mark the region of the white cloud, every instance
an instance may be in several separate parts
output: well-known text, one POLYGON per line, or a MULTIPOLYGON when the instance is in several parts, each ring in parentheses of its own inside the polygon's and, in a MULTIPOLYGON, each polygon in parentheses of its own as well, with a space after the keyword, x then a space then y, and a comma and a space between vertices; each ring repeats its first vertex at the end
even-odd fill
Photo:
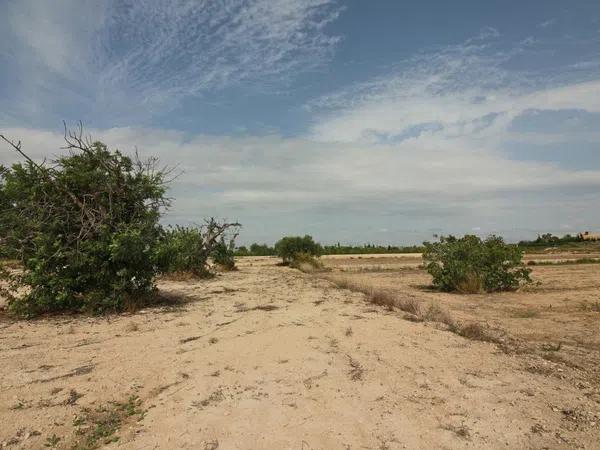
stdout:
POLYGON ((6 4, 0 20, 0 61, 7 63, 3 70, 14 70, 21 73, 18 99, 27 98, 29 103, 14 113, 24 115, 73 103, 91 113, 101 113, 124 117, 140 116, 176 105, 188 96, 198 96, 208 91, 236 85, 243 82, 257 85, 284 83, 299 72, 315 69, 328 61, 339 39, 326 33, 325 26, 337 17, 340 11, 335 0, 209 0, 200 2, 193 0, 115 0, 99 2, 90 0, 59 0, 51 2, 25 0, 6 4), (61 98, 67 91, 69 99, 61 98))
MULTIPOLYGON (((551 73, 521 72, 507 69, 512 58, 528 52, 535 41, 529 40, 522 42, 509 51, 496 49, 495 34, 486 33, 463 44, 444 48, 436 52, 423 54, 400 63, 391 73, 367 82, 358 84, 312 101, 306 107, 316 115, 311 132, 313 139, 324 141, 355 142, 380 142, 392 139, 402 139, 416 135, 450 138, 474 138, 497 137, 506 132, 515 118, 530 109, 549 110, 578 109, 590 112, 600 112, 600 78, 594 77, 585 81, 554 81, 551 73)), ((565 79, 568 70, 562 74, 565 79)))
MULTIPOLYGON (((274 240, 281 233, 312 232, 320 239, 364 241, 372 230, 386 229, 389 239, 425 238, 431 227, 440 232, 465 232, 476 222, 479 233, 514 231, 518 225, 535 233, 544 227, 559 229, 561 224, 592 228, 600 225, 600 168, 591 166, 585 170, 566 169, 561 164, 511 160, 503 150, 508 142, 551 144, 572 142, 566 133, 511 131, 512 120, 529 110, 581 109, 590 112, 600 112, 600 81, 597 77, 562 79, 546 74, 509 71, 511 58, 528 51, 532 41, 523 42, 507 52, 494 46, 499 33, 487 29, 482 35, 463 44, 420 55, 397 65, 393 72, 318 99, 308 105, 315 124, 301 137, 190 135, 174 131, 133 127, 88 130, 93 136, 127 152, 139 147, 145 155, 156 155, 163 161, 186 171, 172 186, 176 202, 168 217, 171 221, 186 222, 212 215, 236 218, 247 224, 248 239, 274 240)), ((329 0, 257 2, 246 8, 234 0, 225 3, 228 13, 214 10, 216 3, 176 3, 177 7, 169 11, 158 1, 153 15, 133 4, 116 14, 105 14, 102 30, 130 37, 132 44, 103 54, 113 69, 99 71, 98 84, 129 90, 131 86, 152 104, 162 102, 163 96, 180 98, 185 94, 266 76, 289 76, 299 61, 308 66, 325 62, 336 41, 323 33, 323 27, 337 12, 329 0), (186 44, 208 48, 196 61, 186 50, 186 44), (214 33, 188 27, 190 16, 198 19, 198 27, 209 27, 214 33), (132 43, 143 41, 148 45, 139 51, 132 43), (234 43, 252 37, 238 49, 234 43), (277 12, 268 14, 266 8, 275 5, 277 12), (170 55, 173 48, 181 48, 176 57, 170 55), (156 34, 145 34, 162 24, 156 34), (257 62, 270 61, 264 68, 257 62)), ((14 128, 1 131, 23 141, 25 149, 38 158, 57 152, 63 135, 38 129, 14 128)), ((71 54, 78 51, 57 46, 46 49, 35 39, 29 44, 57 54, 71 54)), ((0 164, 14 160, 14 155, 0 147, 0 164)), ((588 130, 585 137, 591 142, 600 142, 600 134, 588 130)))

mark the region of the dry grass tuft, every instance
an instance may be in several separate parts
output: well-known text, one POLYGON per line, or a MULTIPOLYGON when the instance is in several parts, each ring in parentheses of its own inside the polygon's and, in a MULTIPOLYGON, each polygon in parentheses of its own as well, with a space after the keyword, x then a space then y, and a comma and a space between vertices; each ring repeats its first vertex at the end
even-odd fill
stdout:
POLYGON ((129 322, 125 327, 125 331, 128 332, 135 332, 139 330, 139 327, 137 323, 133 322, 129 322))
MULTIPOLYGON (((335 276, 333 277, 324 277, 340 288, 362 293, 366 294, 369 302, 379 306, 383 306, 391 310, 398 309, 407 313, 403 318, 415 322, 435 322, 445 324, 448 330, 467 339, 487 342, 500 343, 498 339, 490 333, 488 329, 476 322, 462 323, 456 321, 452 316, 449 311, 443 308, 438 303, 431 303, 424 311, 422 302, 414 298, 399 298, 391 292, 382 289, 378 289, 363 283, 359 283, 346 277, 335 276)), ((466 290, 469 286, 463 286, 466 290)), ((471 287, 476 287, 475 283, 471 287)))
POLYGON ((437 303, 431 303, 427 309, 424 314, 424 320, 433 322, 437 322, 445 324, 451 327, 455 326, 455 321, 448 310, 443 308, 437 303))
POLYGON ((423 317, 422 305, 419 301, 413 298, 407 298, 403 299, 399 299, 397 303, 397 307, 401 310, 408 313, 412 314, 418 317, 423 317))
POLYGON ((471 322, 462 325, 458 325, 455 332, 459 335, 468 339, 481 341, 488 342, 494 342, 497 340, 488 333, 486 329, 480 324, 475 322, 471 322))
POLYGON ((386 291, 378 289, 372 288, 371 289, 368 294, 368 301, 373 304, 385 307, 389 310, 393 310, 397 305, 396 299, 394 295, 386 291))
POLYGON ((473 273, 469 273, 464 279, 457 283, 456 290, 459 294, 477 294, 483 292, 482 280, 477 274, 473 273))
POLYGON ((351 368, 349 372, 350 377, 352 381, 357 381, 362 380, 363 374, 364 374, 364 370, 362 366, 358 361, 354 360, 351 356, 347 355, 349 360, 349 363, 351 368))

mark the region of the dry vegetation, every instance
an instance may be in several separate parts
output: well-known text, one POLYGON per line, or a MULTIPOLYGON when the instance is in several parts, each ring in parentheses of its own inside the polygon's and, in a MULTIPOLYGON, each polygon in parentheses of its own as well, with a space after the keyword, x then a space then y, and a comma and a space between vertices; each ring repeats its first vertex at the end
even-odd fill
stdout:
POLYGON ((463 295, 438 292, 430 286, 430 276, 423 270, 420 255, 411 255, 324 257, 325 266, 333 271, 325 277, 341 288, 364 293, 367 301, 391 309, 397 309, 407 312, 406 319, 444 325, 447 330, 467 338, 495 342, 503 350, 510 353, 533 354, 565 366, 554 370, 555 375, 565 378, 565 370, 585 385, 600 386, 600 267, 595 262, 598 256, 593 246, 591 252, 550 252, 526 255, 526 261, 531 262, 533 283, 516 292, 470 295, 463 295))

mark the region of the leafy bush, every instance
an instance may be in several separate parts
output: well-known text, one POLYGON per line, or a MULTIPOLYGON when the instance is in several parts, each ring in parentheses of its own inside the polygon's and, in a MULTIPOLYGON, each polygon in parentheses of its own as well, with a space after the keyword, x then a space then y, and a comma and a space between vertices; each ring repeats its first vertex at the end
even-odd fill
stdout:
POLYGON ((311 236, 305 235, 304 237, 296 236, 285 237, 279 240, 275 245, 275 251, 279 257, 283 259, 284 264, 288 264, 292 262, 297 255, 303 253, 312 256, 320 256, 322 253, 322 249, 321 245, 315 242, 311 236))
POLYGON ((177 226, 162 230, 161 237, 157 245, 155 258, 157 266, 159 272, 164 274, 185 273, 201 277, 210 276, 211 272, 208 263, 209 257, 212 257, 214 263, 228 270, 233 270, 235 266, 233 255, 233 250, 240 225, 236 223, 219 222, 211 218, 201 227, 189 227, 177 226))
POLYGON ((530 282, 530 269, 525 268, 522 263, 522 252, 517 246, 506 244, 501 237, 491 236, 484 240, 474 235, 467 235, 461 238, 457 238, 453 236, 441 237, 439 242, 432 243, 424 242, 425 249, 423 256, 427 270, 432 277, 434 286, 444 291, 454 291, 464 293, 489 292, 511 290, 515 290, 523 283, 530 282))
POLYGON ((37 164, 21 152, 19 143, 12 146, 26 158, 26 162, 13 165, 11 169, 4 171, 1 189, 2 207, 0 218, 3 230, 0 243, 5 253, 17 253, 23 265, 23 272, 3 275, 10 283, 4 294, 8 299, 9 309, 14 313, 27 316, 56 311, 118 311, 149 300, 154 287, 153 280, 155 272, 153 257, 153 250, 160 234, 159 220, 161 208, 166 206, 164 172, 155 169, 155 160, 144 162, 126 157, 118 151, 111 151, 102 143, 85 141, 79 136, 71 134, 66 137, 70 153, 57 159, 50 164, 37 164))
POLYGON ((216 245, 212 252, 212 258, 214 263, 222 270, 236 270, 235 259, 235 243, 233 239, 226 243, 224 236, 216 245))
POLYGON ((200 228, 192 227, 175 226, 174 228, 168 228, 162 230, 160 239, 156 246, 155 255, 156 266, 159 272, 164 274, 181 273, 185 272, 198 276, 208 276, 209 272, 207 263, 209 254, 205 247, 205 243, 200 228))

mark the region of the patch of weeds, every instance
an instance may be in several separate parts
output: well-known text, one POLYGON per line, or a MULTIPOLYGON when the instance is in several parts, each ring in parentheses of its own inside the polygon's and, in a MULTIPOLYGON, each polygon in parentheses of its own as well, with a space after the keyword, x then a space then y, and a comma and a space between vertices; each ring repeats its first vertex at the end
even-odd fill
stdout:
POLYGON ((489 342, 494 342, 496 341, 487 331, 483 326, 475 322, 471 322, 463 325, 455 325, 455 328, 450 330, 457 334, 468 339, 489 342))
POLYGON ((211 404, 218 403, 226 399, 221 389, 219 389, 210 394, 210 396, 200 401, 193 401, 192 406, 199 409, 203 409, 211 404))
POLYGON ((78 393, 75 389, 71 389, 69 393, 69 397, 65 401, 65 405, 74 405, 82 396, 83 398, 83 394, 78 393))
POLYGON ((128 332, 135 332, 139 330, 139 328, 138 324, 134 322, 129 322, 125 327, 125 331, 128 332))
POLYGON ((425 312, 423 317, 425 321, 437 322, 445 324, 449 326, 453 325, 455 322, 448 310, 444 309, 437 303, 431 303, 425 312))
POLYGON ((414 315, 421 318, 423 314, 421 304, 420 302, 413 298, 400 299, 398 303, 398 308, 403 311, 414 315))
POLYGON ((543 351, 548 352, 556 352, 561 350, 562 344, 560 341, 558 344, 546 343, 542 344, 541 347, 543 351))
POLYGON ((184 338, 179 341, 181 344, 189 342, 200 339, 202 337, 200 336, 194 336, 190 337, 184 338))
POLYGON ((600 301, 590 302, 585 301, 580 304, 580 309, 583 311, 592 312, 596 312, 600 313, 600 301))
POLYGON ((45 443, 44 446, 50 448, 56 448, 61 439, 60 437, 59 437, 55 434, 53 434, 53 435, 47 438, 45 443))
POLYGON ((349 372, 350 377, 352 381, 357 381, 362 380, 363 374, 364 374, 364 370, 361 364, 350 356, 348 356, 349 362, 351 368, 349 372))
POLYGON ((469 439, 470 437, 470 432, 468 428, 464 425, 457 426, 448 424, 449 425, 442 425, 441 428, 445 430, 453 432, 456 435, 464 439, 469 439))
POLYGON ((265 304, 267 305, 258 305, 254 307, 250 308, 244 306, 237 308, 235 312, 244 312, 257 310, 264 311, 271 311, 279 309, 279 307, 275 305, 269 304, 265 304))
POLYGON ((368 301, 373 304, 387 308, 389 310, 393 310, 396 305, 396 299, 394 295, 382 290, 378 289, 371 289, 368 293, 368 301))
POLYGON ((537 317, 539 316, 539 312, 533 309, 527 309, 521 310, 523 309, 518 309, 513 312, 513 317, 516 318, 522 318, 524 319, 537 317))
POLYGON ((95 409, 83 409, 83 415, 75 417, 73 424, 75 428, 75 439, 72 446, 73 450, 90 450, 99 448, 119 440, 117 433, 121 428, 125 421, 135 417, 137 421, 141 421, 144 417, 146 412, 142 407, 142 401, 137 396, 132 395, 124 402, 110 402, 106 405, 100 406, 95 409))
POLYGON ((349 337, 353 335, 353 331, 351 327, 347 327, 349 328, 346 328, 345 332, 345 336, 349 337))
POLYGON ((22 410, 27 408, 30 406, 24 401, 19 399, 16 404, 10 407, 11 410, 22 410))

